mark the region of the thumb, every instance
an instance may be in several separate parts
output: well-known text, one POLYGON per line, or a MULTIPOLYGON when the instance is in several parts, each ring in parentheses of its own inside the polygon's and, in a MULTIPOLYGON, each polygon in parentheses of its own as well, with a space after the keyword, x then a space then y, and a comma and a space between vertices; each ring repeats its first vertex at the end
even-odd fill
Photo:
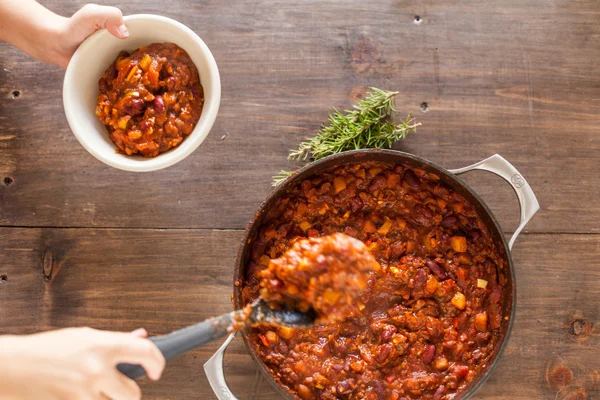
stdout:
POLYGON ((129 33, 124 23, 121 10, 117 8, 108 6, 102 6, 94 4, 87 4, 73 15, 71 19, 73 24, 83 35, 87 36, 99 29, 106 29, 115 37, 123 39, 128 37, 129 33))
POLYGON ((132 335, 139 338, 146 338, 148 335, 147 331, 143 328, 139 328, 129 333, 132 335))

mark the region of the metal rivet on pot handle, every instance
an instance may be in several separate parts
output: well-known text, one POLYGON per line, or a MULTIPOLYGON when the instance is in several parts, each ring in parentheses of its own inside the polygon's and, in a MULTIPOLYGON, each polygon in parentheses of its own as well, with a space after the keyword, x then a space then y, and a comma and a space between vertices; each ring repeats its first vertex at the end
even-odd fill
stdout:
POLYGON ((235 336, 235 334, 231 334, 219 349, 215 353, 204 365, 204 369, 210 385, 219 400, 237 400, 227 385, 224 374, 223 365, 224 352, 235 336))
POLYGON ((460 174, 474 170, 482 170, 494 173, 508 182, 514 190, 518 198, 520 205, 520 223, 509 242, 509 249, 511 249, 517 237, 530 220, 540 208, 539 204, 536 197, 531 188, 525 179, 514 166, 501 156, 496 154, 488 158, 472 165, 460 169, 448 170, 454 174, 460 174))

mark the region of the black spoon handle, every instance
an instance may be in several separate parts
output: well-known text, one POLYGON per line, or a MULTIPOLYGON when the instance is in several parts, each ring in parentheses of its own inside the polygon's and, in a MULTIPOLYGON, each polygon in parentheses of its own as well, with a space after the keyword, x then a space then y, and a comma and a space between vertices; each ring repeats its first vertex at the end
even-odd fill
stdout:
MULTIPOLYGON (((226 335, 230 326, 232 325, 234 312, 222 316, 210 319, 163 336, 157 336, 149 338, 159 349, 167 361, 175 357, 226 335)), ((146 372, 141 365, 121 363, 117 365, 117 369, 122 373, 132 379, 136 379, 145 375, 146 372)))

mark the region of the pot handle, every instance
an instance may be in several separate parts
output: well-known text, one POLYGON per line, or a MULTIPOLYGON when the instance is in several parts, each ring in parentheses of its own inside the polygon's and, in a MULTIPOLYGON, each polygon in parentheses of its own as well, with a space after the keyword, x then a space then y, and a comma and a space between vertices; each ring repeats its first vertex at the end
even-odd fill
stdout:
POLYGON ((236 335, 233 332, 225 341, 221 346, 204 365, 204 369, 210 385, 219 400, 237 400, 229 388, 224 377, 223 362, 224 354, 226 349, 236 335))
POLYGON ((520 233, 527 224, 540 208, 538 201, 533 191, 525 179, 514 166, 501 156, 496 154, 491 157, 469 166, 457 169, 449 170, 452 173, 457 175, 474 170, 482 170, 491 172, 501 177, 511 185, 518 198, 520 206, 520 223, 509 242, 509 249, 511 249, 516 239, 520 233))

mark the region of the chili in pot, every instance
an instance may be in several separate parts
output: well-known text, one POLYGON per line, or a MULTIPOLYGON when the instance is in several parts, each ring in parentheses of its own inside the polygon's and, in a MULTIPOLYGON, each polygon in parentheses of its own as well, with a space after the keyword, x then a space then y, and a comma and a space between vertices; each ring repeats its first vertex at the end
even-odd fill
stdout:
POLYGON ((501 331, 507 267, 488 230, 471 203, 442 182, 436 174, 402 164, 365 161, 334 168, 304 180, 286 192, 268 211, 253 242, 242 290, 243 301, 250 302, 260 295, 261 280, 272 259, 279 257, 300 238, 314 238, 342 232, 363 242, 381 266, 380 273, 373 282, 372 294, 359 308, 360 312, 307 329, 255 327, 248 334, 250 344, 276 381, 294 397, 304 399, 390 399, 399 400, 430 399, 437 400, 448 399, 465 388, 495 354, 494 350, 503 336, 501 331))

